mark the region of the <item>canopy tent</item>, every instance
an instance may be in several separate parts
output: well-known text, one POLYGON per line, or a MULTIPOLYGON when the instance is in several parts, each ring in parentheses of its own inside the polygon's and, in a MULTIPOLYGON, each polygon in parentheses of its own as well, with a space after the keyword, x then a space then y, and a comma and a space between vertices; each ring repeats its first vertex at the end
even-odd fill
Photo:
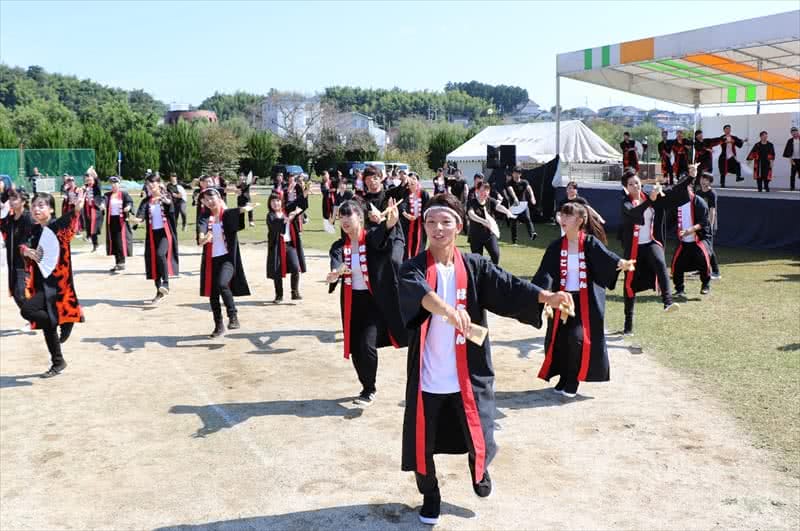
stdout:
MULTIPOLYGON (((487 153, 486 146, 515 145, 517 163, 546 163, 556 157, 556 122, 537 122, 521 124, 494 126, 489 126, 447 155, 447 160, 460 163, 467 162, 485 162, 487 153)), ((580 121, 574 120, 561 123, 561 133, 559 154, 561 162, 598 162, 621 161, 622 155, 580 121)))
POLYGON ((559 54, 557 58, 557 76, 571 78, 666 101, 693 106, 719 104, 795 100, 800 99, 800 10, 677 33, 559 54))

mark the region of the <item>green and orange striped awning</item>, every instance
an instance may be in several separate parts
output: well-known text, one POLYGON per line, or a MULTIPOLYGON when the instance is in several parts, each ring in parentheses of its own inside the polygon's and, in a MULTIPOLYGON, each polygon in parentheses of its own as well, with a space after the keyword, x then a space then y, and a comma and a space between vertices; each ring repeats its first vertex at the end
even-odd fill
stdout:
POLYGON ((564 53, 557 56, 557 71, 558 75, 662 100, 691 105, 704 105, 766 101, 800 100, 800 10, 679 33, 564 53))

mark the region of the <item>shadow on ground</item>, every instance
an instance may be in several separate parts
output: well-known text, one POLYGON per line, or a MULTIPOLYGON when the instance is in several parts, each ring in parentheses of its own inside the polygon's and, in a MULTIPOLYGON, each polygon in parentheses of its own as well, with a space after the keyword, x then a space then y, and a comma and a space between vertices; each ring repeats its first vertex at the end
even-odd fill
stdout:
POLYGON ((85 343, 94 343, 99 344, 105 347, 110 351, 117 352, 121 351, 126 354, 132 353, 137 350, 144 350, 146 343, 156 343, 168 348, 201 348, 205 347, 211 350, 223 349, 224 345, 221 338, 212 340, 206 335, 187 336, 181 335, 178 336, 139 336, 117 337, 107 337, 99 338, 85 337, 80 340, 85 343), (216 341, 213 343, 199 343, 183 344, 188 342, 200 341, 198 340, 216 341))
POLYGON ((203 424, 191 437, 201 438, 244 422, 253 417, 270 416, 294 416, 300 418, 340 417, 347 419, 353 419, 361 416, 363 412, 361 408, 345 406, 351 404, 353 397, 347 397, 336 399, 284 400, 249 403, 227 403, 198 406, 186 405, 176 405, 170 408, 169 412, 173 414, 193 414, 199 417, 203 424))
POLYGON ((561 406, 593 399, 594 397, 578 394, 573 398, 568 398, 555 393, 551 387, 548 388, 520 391, 499 391, 495 393, 497 408, 514 410, 561 406))
MULTIPOLYGON (((417 515, 418 509, 399 503, 379 503, 327 508, 275 515, 220 521, 194 525, 179 525, 159 528, 153 531, 216 531, 286 529, 319 530, 337 529, 356 530, 368 530, 389 528, 396 529, 431 529, 419 522, 417 515)), ((442 501, 441 513, 444 518, 450 515, 460 518, 475 518, 475 513, 470 510, 442 501)))
POLYGON ((32 378, 36 378, 40 376, 40 374, 25 374, 27 375, 4 376, 0 376, 0 389, 5 388, 18 387, 31 386, 34 384, 27 380, 32 378))

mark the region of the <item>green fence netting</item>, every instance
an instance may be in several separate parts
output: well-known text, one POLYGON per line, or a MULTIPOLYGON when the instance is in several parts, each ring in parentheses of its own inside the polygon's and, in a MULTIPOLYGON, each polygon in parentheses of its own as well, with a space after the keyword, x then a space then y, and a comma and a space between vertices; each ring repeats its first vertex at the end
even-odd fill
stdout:
POLYGON ((19 166, 19 149, 0 149, 0 175, 9 175, 17 185, 22 185, 22 181, 18 180, 19 166))
POLYGON ((8 174, 20 186, 28 187, 29 183, 28 177, 33 174, 33 169, 38 168, 39 174, 56 179, 56 189, 60 188, 65 173, 76 177, 78 182, 82 183, 82 177, 88 168, 95 165, 95 153, 93 149, 0 149, 0 174, 8 174))

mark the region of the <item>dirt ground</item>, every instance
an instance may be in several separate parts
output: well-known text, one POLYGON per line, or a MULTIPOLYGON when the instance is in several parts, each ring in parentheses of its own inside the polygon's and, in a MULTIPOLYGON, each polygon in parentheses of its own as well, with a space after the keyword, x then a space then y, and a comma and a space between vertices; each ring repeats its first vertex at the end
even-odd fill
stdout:
MULTIPOLYGON (((59 377, 43 381, 35 375, 47 368, 49 360, 41 334, 19 333, 22 321, 11 298, 2 297, 0 313, 0 529, 424 529, 415 515, 421 502, 411 474, 399 471, 406 350, 381 350, 377 403, 363 411, 350 404, 359 387, 352 365, 342 358, 338 295, 328 295, 323 280, 328 264, 325 253, 309 251, 309 271, 302 279, 303 302, 272 305, 273 288, 264 277, 265 245, 243 246, 245 265, 253 296, 237 299, 242 328, 215 340, 206 338, 213 326, 207 300, 199 296, 199 255, 195 247, 183 250, 181 277, 172 282, 172 293, 157 308, 142 304, 154 294, 140 255, 130 259, 126 273, 112 277, 106 272, 114 260, 104 255, 75 251, 76 286, 88 321, 77 326, 63 351, 70 367, 59 377)), ((611 338, 612 382, 582 385, 579 400, 560 399, 535 375, 542 360, 542 331, 494 315, 489 322, 497 379, 499 455, 490 467, 496 490, 489 499, 477 499, 471 489, 465 455, 436 458, 444 504, 439 527, 449 529, 619 528, 624 529, 796 529, 800 521, 800 484, 779 469, 776 458, 757 448, 721 405, 701 395, 691 383, 611 338)))

